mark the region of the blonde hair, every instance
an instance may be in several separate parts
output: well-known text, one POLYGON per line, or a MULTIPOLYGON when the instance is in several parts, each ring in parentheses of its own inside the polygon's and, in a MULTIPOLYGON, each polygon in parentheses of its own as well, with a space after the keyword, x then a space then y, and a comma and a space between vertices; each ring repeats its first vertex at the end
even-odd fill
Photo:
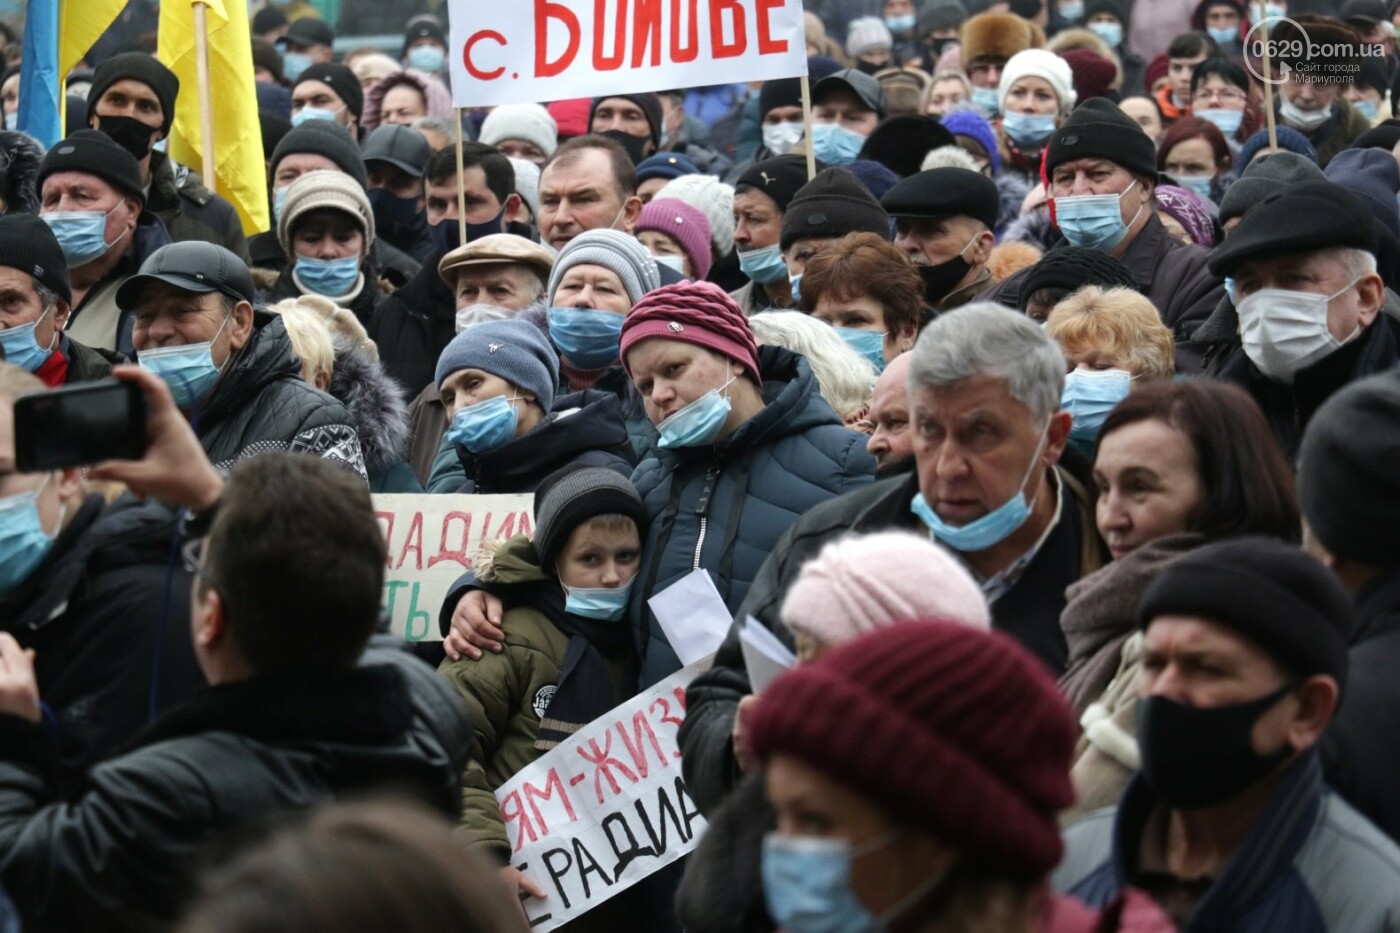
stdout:
POLYGON ((374 359, 378 359, 378 348, 353 312, 320 295, 306 294, 293 299, 287 299, 267 309, 276 313, 280 307, 298 306, 317 315, 329 331, 333 343, 338 338, 344 338, 374 359))
POLYGON ((334 351, 331 332, 322 316, 314 309, 306 305, 305 297, 297 299, 289 299, 270 306, 266 309, 282 317, 294 352, 303 361, 303 379, 314 385, 317 373, 324 373, 328 382, 334 370, 334 351))
POLYGON ((1132 289, 1121 287, 1103 289, 1097 286, 1086 286, 1060 300, 1051 311, 1045 324, 1046 332, 1068 353, 1079 353, 1089 350, 1098 350, 1118 358, 1131 373, 1145 379, 1170 379, 1174 374, 1174 344, 1172 332, 1162 324, 1158 312, 1149 299, 1132 289))
POLYGON ((873 365, 848 345, 833 327, 818 319, 797 311, 768 311, 749 317, 749 324, 757 343, 783 347, 806 357, 817 380, 820 393, 837 415, 844 419, 868 405, 876 377, 873 365))
POLYGON ((970 80, 966 73, 962 70, 944 69, 933 74, 923 93, 922 106, 922 112, 927 113, 928 104, 935 87, 939 83, 946 80, 956 80, 962 82, 964 89, 964 104, 971 104, 972 88, 970 80))

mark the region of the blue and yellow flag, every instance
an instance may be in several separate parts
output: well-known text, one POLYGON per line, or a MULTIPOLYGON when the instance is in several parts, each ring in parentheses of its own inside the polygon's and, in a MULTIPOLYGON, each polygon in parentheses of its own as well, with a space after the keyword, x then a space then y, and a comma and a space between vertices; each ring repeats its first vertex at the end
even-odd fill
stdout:
POLYGON ((125 7, 125 0, 28 0, 23 40, 18 127, 49 147, 63 137, 62 108, 64 78, 83 58, 125 7))

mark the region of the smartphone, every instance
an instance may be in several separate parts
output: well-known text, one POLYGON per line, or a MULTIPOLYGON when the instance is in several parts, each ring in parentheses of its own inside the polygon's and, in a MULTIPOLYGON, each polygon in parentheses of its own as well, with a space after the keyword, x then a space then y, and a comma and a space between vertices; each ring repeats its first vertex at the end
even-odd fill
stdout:
POLYGON ((113 379, 103 379, 20 397, 14 403, 16 461, 19 472, 41 472, 89 465, 112 459, 141 459, 147 447, 145 400, 138 385, 113 379))

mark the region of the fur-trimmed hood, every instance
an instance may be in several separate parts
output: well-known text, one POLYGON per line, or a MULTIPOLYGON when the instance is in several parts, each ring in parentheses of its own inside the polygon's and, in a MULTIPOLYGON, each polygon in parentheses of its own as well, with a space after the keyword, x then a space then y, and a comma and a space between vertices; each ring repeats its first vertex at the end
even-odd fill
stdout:
POLYGON ((8 158, 0 188, 0 193, 8 210, 13 213, 38 214, 40 207, 40 200, 37 187, 37 175, 45 152, 41 144, 31 136, 18 131, 0 130, 0 151, 8 158))
POLYGON ((389 89, 400 84, 406 84, 418 88, 423 95, 428 115, 450 121, 456 117, 450 92, 441 80, 423 72, 407 68, 388 75, 368 90, 365 96, 361 125, 367 133, 381 125, 383 99, 389 89))
POLYGON ((352 340, 338 335, 334 341, 334 369, 328 392, 345 405, 349 412, 351 424, 359 435, 367 469, 371 472, 386 469, 406 459, 410 435, 407 410, 400 387, 388 376, 380 362, 352 340))

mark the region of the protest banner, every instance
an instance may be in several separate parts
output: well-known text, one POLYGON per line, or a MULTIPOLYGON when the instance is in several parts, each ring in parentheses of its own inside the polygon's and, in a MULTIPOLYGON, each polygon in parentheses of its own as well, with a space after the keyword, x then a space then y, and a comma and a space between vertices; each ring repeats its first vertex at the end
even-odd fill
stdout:
POLYGON ((376 515, 387 542, 387 555, 383 605, 390 615, 393 633, 411 641, 441 641, 437 615, 450 585, 466 571, 471 569, 483 543, 532 531, 533 497, 529 495, 456 495, 384 494, 373 496, 376 515))
POLYGON ((461 108, 633 93, 806 75, 806 53, 801 0, 510 0, 449 0, 448 7, 452 27, 448 57, 454 101, 461 108))
POLYGON ((512 852, 512 864, 549 894, 545 899, 528 898, 523 901, 533 931, 546 933, 577 917, 695 849, 707 824, 684 787, 677 736, 685 712, 685 688, 711 661, 707 658, 683 669, 586 726, 511 778, 496 791, 512 852))

